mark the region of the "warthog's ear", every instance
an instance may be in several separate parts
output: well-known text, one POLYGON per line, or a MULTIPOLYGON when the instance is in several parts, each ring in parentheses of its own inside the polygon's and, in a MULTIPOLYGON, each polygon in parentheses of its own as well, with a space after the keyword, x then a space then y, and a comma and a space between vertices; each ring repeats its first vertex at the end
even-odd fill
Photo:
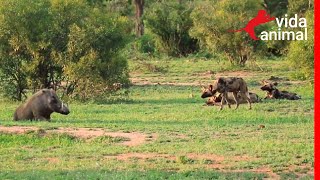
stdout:
POLYGON ((213 89, 213 85, 209 85, 209 90, 212 91, 213 89))
POLYGON ((276 86, 279 84, 276 82, 274 82, 273 85, 276 86))

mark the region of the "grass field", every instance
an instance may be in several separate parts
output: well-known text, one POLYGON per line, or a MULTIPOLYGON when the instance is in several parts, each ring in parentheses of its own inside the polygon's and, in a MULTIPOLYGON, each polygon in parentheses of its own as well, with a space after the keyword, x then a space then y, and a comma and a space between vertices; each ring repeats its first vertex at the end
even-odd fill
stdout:
POLYGON ((266 178, 275 179, 313 179, 314 157, 313 158, 314 125, 313 120, 314 106, 313 84, 308 81, 290 81, 292 72, 285 61, 277 59, 260 61, 250 64, 245 68, 239 68, 235 69, 226 62, 218 62, 207 60, 199 60, 182 59, 169 61, 151 61, 147 63, 130 62, 131 78, 135 85, 130 88, 128 97, 123 101, 112 103, 90 103, 70 102, 71 115, 65 116, 53 113, 52 122, 32 122, 28 121, 16 122, 12 121, 12 113, 19 103, 0 101, 0 127, 19 126, 36 127, 36 130, 29 130, 22 134, 0 133, 0 179, 262 179, 266 178), (226 108, 220 112, 218 107, 203 106, 205 100, 200 98, 201 92, 199 85, 206 85, 218 76, 242 76, 249 83, 249 90, 256 93, 262 98, 266 94, 259 89, 259 81, 274 76, 283 78, 279 86, 280 90, 286 90, 298 93, 303 98, 297 101, 281 100, 267 100, 257 104, 253 104, 253 110, 248 110, 247 104, 241 104, 238 110, 226 108), (107 132, 139 133, 143 139, 139 144, 125 145, 130 139, 118 136, 110 136, 106 135, 89 137, 85 138, 67 133, 70 128, 86 128, 90 131, 97 131, 101 128, 107 132), (58 133, 54 131, 64 128, 65 133, 58 133))

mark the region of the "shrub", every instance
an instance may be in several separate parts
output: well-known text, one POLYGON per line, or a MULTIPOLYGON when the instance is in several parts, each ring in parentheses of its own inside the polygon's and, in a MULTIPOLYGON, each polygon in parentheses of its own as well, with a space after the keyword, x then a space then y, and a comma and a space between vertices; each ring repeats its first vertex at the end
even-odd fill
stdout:
POLYGON ((314 12, 313 10, 306 12, 307 26, 308 30, 307 34, 307 38, 308 38, 305 42, 304 40, 298 41, 292 41, 290 44, 287 58, 291 65, 291 67, 295 68, 297 70, 295 74, 296 78, 303 79, 313 79, 314 69, 314 21, 313 23, 314 17, 314 12))
POLYGON ((149 28, 152 33, 156 35, 158 43, 157 44, 158 49, 166 53, 167 55, 176 57, 181 56, 185 56, 198 50, 198 42, 196 38, 190 37, 189 32, 190 29, 193 25, 192 21, 190 17, 190 12, 191 14, 193 8, 191 4, 181 4, 177 2, 159 2, 154 4, 151 8, 147 10, 145 16, 146 24, 146 28, 149 28))
POLYGON ((25 89, 30 89, 47 88, 64 81, 74 88, 69 88, 69 93, 73 93, 74 97, 87 98, 88 96, 80 95, 83 93, 88 94, 92 97, 112 90, 112 84, 117 83, 128 83, 127 64, 126 60, 118 54, 121 50, 130 39, 127 34, 131 25, 126 17, 104 12, 99 9, 88 5, 86 0, 77 0, 73 1, 63 0, 40 0, 28 1, 24 0, 18 1, 14 0, 0 1, 0 71, 2 75, 0 80, 2 84, 5 84, 4 91, 10 97, 20 100, 25 89), (91 93, 94 90, 100 93, 91 93))
POLYGON ((256 15, 258 11, 261 7, 258 1, 252 0, 237 1, 229 0, 225 0, 221 1, 206 1, 198 4, 191 14, 194 26, 191 28, 190 33, 192 37, 199 39, 201 47, 207 49, 213 53, 223 52, 232 64, 245 65, 246 61, 252 57, 252 53, 258 42, 251 40, 249 36, 243 33, 232 33, 227 30, 234 30, 243 28, 246 24, 243 22, 247 22, 256 15))

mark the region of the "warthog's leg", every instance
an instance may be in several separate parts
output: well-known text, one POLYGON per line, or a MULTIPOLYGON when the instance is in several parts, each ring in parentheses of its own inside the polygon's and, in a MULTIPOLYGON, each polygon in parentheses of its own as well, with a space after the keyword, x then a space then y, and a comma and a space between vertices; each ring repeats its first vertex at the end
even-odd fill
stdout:
POLYGON ((236 110, 239 106, 238 100, 237 97, 237 92, 233 92, 233 96, 236 104, 236 108, 235 108, 236 110))
POLYGON ((34 118, 35 120, 46 121, 50 121, 48 122, 52 121, 50 119, 50 114, 49 116, 41 114, 34 114, 34 118))

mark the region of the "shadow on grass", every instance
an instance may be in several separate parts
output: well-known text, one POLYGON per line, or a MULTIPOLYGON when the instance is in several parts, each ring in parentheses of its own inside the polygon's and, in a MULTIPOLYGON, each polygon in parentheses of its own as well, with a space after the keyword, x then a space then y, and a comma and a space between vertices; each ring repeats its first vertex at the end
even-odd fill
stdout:
POLYGON ((31 180, 39 179, 64 179, 62 180, 71 179, 120 179, 124 180, 129 179, 148 179, 152 180, 157 179, 258 179, 262 179, 268 176, 264 174, 251 173, 247 172, 237 173, 223 173, 212 171, 189 171, 185 172, 163 171, 153 171, 155 170, 146 171, 99 171, 93 169, 89 170, 63 171, 45 171, 41 170, 23 171, 14 171, 0 172, 0 179, 33 179, 31 180))

